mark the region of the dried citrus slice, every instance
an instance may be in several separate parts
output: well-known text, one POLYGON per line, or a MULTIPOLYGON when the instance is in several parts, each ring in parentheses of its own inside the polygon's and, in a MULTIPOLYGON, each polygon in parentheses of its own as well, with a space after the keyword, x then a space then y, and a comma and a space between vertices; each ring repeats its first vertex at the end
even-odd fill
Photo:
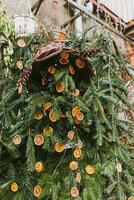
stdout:
POLYGON ((49 109, 52 105, 52 103, 51 102, 47 102, 43 104, 43 108, 45 111, 49 109))
POLYGON ((60 58, 59 62, 60 64, 65 65, 69 63, 69 60, 64 58, 60 58))
POLYGON ((79 189, 78 191, 77 187, 72 187, 71 190, 71 196, 75 198, 79 196, 79 189))
POLYGON ((43 171, 43 166, 42 162, 37 162, 35 165, 35 171, 39 173, 43 171))
POLYGON ((83 69, 85 67, 85 63, 81 58, 77 58, 76 60, 76 64, 78 68, 83 69))
POLYGON ((72 171, 76 171, 74 170, 78 169, 78 163, 76 161, 72 161, 69 165, 69 167, 72 171))
POLYGON ((11 191, 13 192, 17 192, 18 190, 18 186, 16 182, 13 182, 11 185, 11 191))
POLYGON ((52 133, 53 135, 53 128, 49 126, 50 127, 45 127, 43 131, 45 137, 46 136, 47 137, 51 135, 52 133))
POLYGON ((74 75, 75 74, 75 70, 73 66, 71 65, 69 65, 69 70, 70 74, 74 75))
POLYGON ((69 58, 69 52, 65 50, 61 51, 60 54, 61 58, 65 59, 69 58))
POLYGON ((57 84, 56 87, 56 91, 59 93, 63 92, 65 87, 64 82, 61 82, 57 84))
POLYGON ((34 143, 38 146, 42 145, 44 142, 44 137, 40 134, 39 134, 35 136, 34 139, 34 143))
POLYGON ((87 173, 87 174, 91 175, 95 173, 95 167, 91 165, 87 165, 85 169, 87 173))
POLYGON ((80 113, 80 110, 79 106, 76 106, 72 108, 72 116, 75 117, 80 113))
POLYGON ((69 131, 67 135, 70 140, 73 140, 74 138, 75 132, 73 131, 69 131))
POLYGON ((22 140, 20 135, 15 135, 15 137, 13 139, 13 143, 16 145, 20 144, 22 140))
POLYGON ((36 120, 40 120, 44 117, 43 116, 42 112, 38 111, 37 111, 34 116, 34 117, 36 120))
POLYGON ((48 71, 50 74, 54 74, 56 72, 56 68, 54 66, 50 66, 49 68, 48 66, 48 71))
POLYGON ((49 112, 49 117, 50 121, 55 122, 58 120, 58 116, 56 112, 52 110, 49 112))
POLYGON ((65 148, 63 144, 56 143, 55 146, 55 151, 59 153, 63 152, 65 148))
POLYGON ((38 185, 37 184, 34 188, 34 195, 35 197, 39 197, 42 193, 42 190, 40 186, 38 185))
POLYGON ((75 149, 75 152, 74 150, 73 154, 75 158, 80 158, 81 156, 81 149, 75 149))

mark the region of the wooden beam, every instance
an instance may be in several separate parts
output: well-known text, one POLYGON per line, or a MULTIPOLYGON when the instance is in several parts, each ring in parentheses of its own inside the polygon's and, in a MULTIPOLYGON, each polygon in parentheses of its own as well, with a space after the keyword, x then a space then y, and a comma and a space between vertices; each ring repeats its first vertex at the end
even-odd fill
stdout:
POLYGON ((61 24, 61 29, 65 28, 67 26, 71 23, 73 23, 73 21, 74 21, 83 14, 83 12, 79 12, 79 13, 75 15, 70 19, 67 21, 62 25, 61 24))
POLYGON ((119 36, 119 37, 133 45, 134 45, 134 42, 128 38, 126 37, 121 33, 117 31, 113 28, 111 27, 106 23, 100 19, 96 16, 89 12, 85 9, 85 6, 81 6, 76 3, 72 0, 65 0, 69 5, 74 7, 85 14, 86 15, 90 18, 94 19, 95 21, 102 25, 109 30, 119 36))

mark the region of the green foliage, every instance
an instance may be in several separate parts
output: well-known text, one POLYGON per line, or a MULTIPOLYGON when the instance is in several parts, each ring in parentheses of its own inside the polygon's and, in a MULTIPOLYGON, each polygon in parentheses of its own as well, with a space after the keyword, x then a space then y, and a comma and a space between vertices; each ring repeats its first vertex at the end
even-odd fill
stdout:
MULTIPOLYGON (((84 69, 78 69, 74 59, 69 60, 70 64, 74 67, 75 71, 74 75, 69 74, 68 66, 63 66, 59 63, 56 63, 59 58, 55 57, 46 62, 38 63, 34 72, 31 81, 24 85, 22 93, 19 95, 17 89, 17 82, 20 76, 20 71, 16 66, 17 60, 22 60, 24 65, 24 70, 28 70, 33 60, 33 56, 35 53, 35 45, 41 46, 47 43, 47 39, 43 34, 24 38, 27 45, 23 48, 19 48, 16 44, 16 39, 13 43, 13 51, 9 52, 9 60, 4 65, 5 70, 9 61, 9 69, 6 75, 1 80, 3 91, 0 100, 0 123, 1 127, 0 140, 0 190, 1 188, 0 197, 3 200, 32 200, 36 199, 34 195, 34 188, 38 183, 42 188, 42 193, 39 198, 41 200, 71 200, 70 190, 74 185, 78 188, 80 193, 76 200, 114 200, 124 200, 134 194, 134 173, 133 164, 134 154, 131 150, 134 142, 133 130, 134 126, 132 121, 127 116, 126 120, 118 118, 120 105, 128 109, 133 109, 127 97, 127 89, 121 76, 121 71, 124 70, 128 71, 129 66, 120 53, 115 43, 106 34, 95 35, 91 38, 87 37, 86 30, 82 38, 77 38, 73 33, 69 41, 65 44, 79 51, 97 47, 101 48, 101 52, 97 55, 88 58, 93 69, 94 74, 91 81, 88 77, 88 72, 84 69), (73 106, 78 106, 85 117, 80 124, 75 124, 74 118, 71 113, 73 106), (79 164, 78 173, 80 173, 82 178, 81 182, 77 183, 75 178, 76 172, 72 172, 69 167, 69 163, 75 159, 79 164), (73 153, 79 140, 83 141, 82 156, 78 159, 74 158, 73 153), (37 146, 34 143, 34 136, 38 134, 43 135, 45 140, 43 145, 37 146), (43 161, 44 170, 38 174, 35 170, 35 162, 43 161), (60 153, 55 152, 55 143, 64 144, 65 148, 64 152, 60 153), (15 181, 18 183, 19 189, 16 193, 11 192, 9 188, 11 183, 15 181), (85 167, 92 164, 95 168, 95 173, 91 175, 86 174, 85 167), (55 87, 59 82, 64 82, 65 88, 61 94, 57 92, 55 87), (53 123, 48 116, 51 109, 58 115, 57 121, 53 123), (18 134, 22 137, 22 142, 16 146, 13 142, 14 137, 18 134), (46 136, 43 129, 47 127, 52 127, 54 132, 46 136), (56 64, 56 72, 53 74, 48 73, 48 67, 56 64), (71 130, 75 131, 75 136, 72 141, 67 137, 67 133, 71 130), (39 78, 42 72, 46 79, 46 84, 42 85, 39 78), (47 102, 51 102, 51 108, 44 111, 43 104, 47 102), (37 111, 41 112, 43 117, 37 121, 34 116, 37 111), (71 95, 74 89, 79 89, 81 95, 75 96, 71 95), (118 163, 122 163, 123 171, 119 172, 116 168, 118 163), (122 134, 125 138, 126 144, 121 139, 122 134), (64 112, 65 118, 60 117, 64 112)), ((1 28, 5 31, 8 28, 1 28)))

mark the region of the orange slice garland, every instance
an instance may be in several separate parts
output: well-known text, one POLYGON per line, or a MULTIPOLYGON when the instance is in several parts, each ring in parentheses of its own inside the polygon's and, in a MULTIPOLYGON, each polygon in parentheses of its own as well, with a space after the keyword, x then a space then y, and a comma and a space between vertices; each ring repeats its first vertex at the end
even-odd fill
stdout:
POLYGON ((66 59, 70 58, 69 57, 69 52, 65 50, 61 51, 60 54, 61 58, 66 59))
POLYGON ((85 67, 85 63, 84 60, 80 59, 82 58, 77 58, 76 60, 76 64, 79 69, 83 69, 85 67))
POLYGON ((39 173, 43 171, 43 166, 42 162, 37 162, 35 165, 35 170, 38 174, 39 173))
POLYGON ((40 186, 38 185, 37 184, 34 188, 34 195, 35 197, 39 197, 42 193, 42 190, 40 186))
POLYGON ((44 137, 40 134, 39 134, 35 136, 34 139, 34 143, 38 146, 42 145, 44 142, 44 137))
POLYGON ((51 102, 47 102, 43 104, 43 108, 46 112, 50 107, 51 109, 52 103, 51 102))
POLYGON ((49 113, 49 117, 50 121, 55 122, 58 120, 58 115, 55 111, 51 110, 49 113))
POLYGON ((79 189, 78 191, 77 187, 72 187, 71 190, 71 196, 75 198, 79 196, 79 189))
POLYGON ((79 158, 81 157, 81 149, 75 149, 75 151, 73 153, 74 157, 78 159, 79 158))
POLYGON ((75 135, 75 132, 73 131, 69 131, 67 135, 70 140, 73 140, 75 135))
POLYGON ((73 75, 75 74, 75 70, 73 66, 71 65, 69 65, 69 72, 72 76, 73 75))
POLYGON ((48 137, 53 134, 53 128, 49 126, 50 127, 45 127, 43 131, 44 136, 48 137))
POLYGON ((13 182, 11 185, 11 191, 13 192, 17 192, 18 190, 18 186, 16 182, 13 182))
POLYGON ((95 167, 91 165, 87 165, 85 169, 87 173, 87 174, 91 175, 95 173, 95 167))
POLYGON ((49 68, 48 66, 48 71, 50 74, 54 74, 56 72, 56 68, 54 66, 50 66, 49 68))
POLYGON ((72 171, 76 171, 74 170, 78 169, 78 163, 76 161, 72 161, 69 165, 69 167, 72 171))
POLYGON ((61 82, 57 84, 56 87, 56 91, 59 93, 63 92, 65 87, 64 82, 61 82))
POLYGON ((72 108, 72 116, 75 117, 80 113, 80 110, 79 106, 76 106, 72 108))
POLYGON ((13 139, 13 143, 16 145, 19 145, 20 144, 22 140, 20 135, 15 135, 13 139))
POLYGON ((63 144, 56 143, 55 146, 55 151, 59 153, 63 152, 65 148, 63 144))
POLYGON ((37 111, 34 116, 34 117, 36 120, 40 120, 44 117, 43 116, 42 112, 38 111, 37 111))
POLYGON ((70 61, 66 58, 60 58, 59 63, 63 65, 67 65, 69 62, 70 61))

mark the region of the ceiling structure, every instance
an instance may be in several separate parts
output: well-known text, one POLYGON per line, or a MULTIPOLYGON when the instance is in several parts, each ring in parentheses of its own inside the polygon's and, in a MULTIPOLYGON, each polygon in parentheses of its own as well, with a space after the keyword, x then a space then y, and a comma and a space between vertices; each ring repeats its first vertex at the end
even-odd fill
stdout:
POLYGON ((134 0, 98 0, 99 3, 103 4, 113 12, 126 22, 126 23, 134 19, 134 0))

